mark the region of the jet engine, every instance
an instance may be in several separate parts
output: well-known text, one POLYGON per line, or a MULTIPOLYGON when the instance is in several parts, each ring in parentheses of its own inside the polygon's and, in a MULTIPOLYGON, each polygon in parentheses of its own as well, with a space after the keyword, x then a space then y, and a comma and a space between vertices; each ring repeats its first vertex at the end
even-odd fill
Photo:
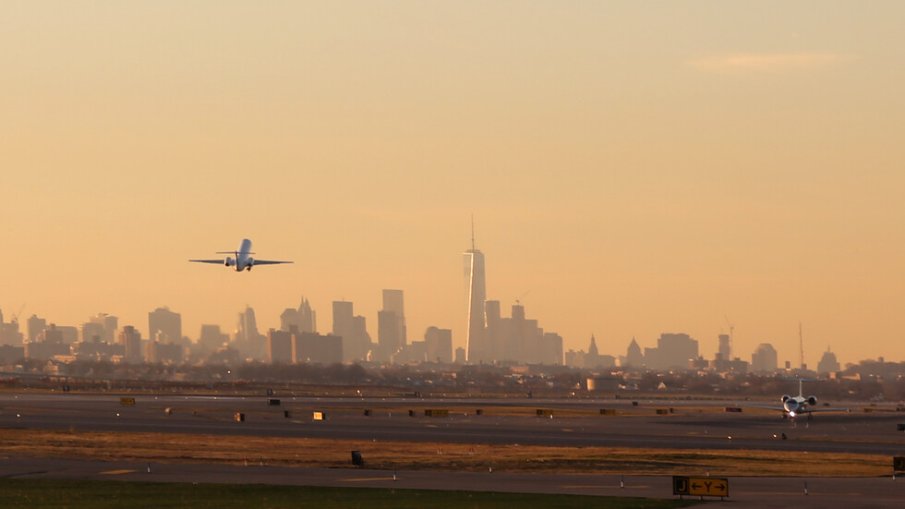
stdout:
POLYGON ((246 270, 250 271, 252 267, 254 264, 254 259, 251 257, 250 256, 247 260, 246 270))
POLYGON ((791 399, 791 396, 787 395, 783 395, 781 399, 781 402, 784 403, 790 399, 791 399))
POLYGON ((808 396, 806 402, 807 400, 808 405, 812 406, 816 406, 817 404, 817 400, 816 396, 810 395, 812 396, 808 396))
POLYGON ((235 260, 231 257, 226 257, 225 260, 224 264, 226 267, 230 267, 235 265, 235 260))

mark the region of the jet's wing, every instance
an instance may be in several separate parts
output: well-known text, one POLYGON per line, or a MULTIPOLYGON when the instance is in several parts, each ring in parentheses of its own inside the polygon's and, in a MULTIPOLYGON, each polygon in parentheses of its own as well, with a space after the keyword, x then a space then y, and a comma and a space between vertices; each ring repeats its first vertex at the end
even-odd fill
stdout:
POLYGON ((280 264, 295 263, 292 261, 282 261, 266 260, 262 260, 254 259, 253 264, 254 266, 263 265, 280 264))
POLYGON ((208 260, 200 259, 190 259, 189 262, 205 263, 216 264, 223 264, 225 263, 223 259, 206 259, 208 260))

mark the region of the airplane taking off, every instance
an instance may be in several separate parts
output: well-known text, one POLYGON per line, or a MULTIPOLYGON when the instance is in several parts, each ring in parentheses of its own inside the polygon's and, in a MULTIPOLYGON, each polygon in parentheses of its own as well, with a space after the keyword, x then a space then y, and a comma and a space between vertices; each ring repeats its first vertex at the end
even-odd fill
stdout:
POLYGON ((251 251, 252 242, 248 239, 243 239, 239 248, 237 251, 233 251, 217 252, 217 254, 231 254, 235 256, 226 256, 225 259, 191 259, 190 262, 217 264, 221 264, 227 267, 234 267, 237 272, 245 270, 250 271, 253 266, 292 263, 291 261, 257 260, 249 255, 256 254, 251 251))

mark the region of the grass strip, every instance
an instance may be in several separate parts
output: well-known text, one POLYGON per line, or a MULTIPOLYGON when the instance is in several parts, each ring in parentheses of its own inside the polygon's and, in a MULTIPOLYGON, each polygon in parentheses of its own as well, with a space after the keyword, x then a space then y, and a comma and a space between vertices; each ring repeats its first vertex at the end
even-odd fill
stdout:
POLYGON ((0 479, 0 508, 55 509, 102 509, 128 507, 132 509, 157 509, 176 508, 211 509, 286 508, 315 507, 319 509, 348 508, 388 509, 393 508, 452 508, 459 509, 478 508, 482 509, 535 508, 585 509, 589 507, 616 509, 666 509, 690 506, 695 502, 688 500, 599 497, 575 495, 556 495, 360 488, 299 487, 295 486, 195 484, 173 483, 136 483, 116 481, 79 481, 32 479, 0 479))

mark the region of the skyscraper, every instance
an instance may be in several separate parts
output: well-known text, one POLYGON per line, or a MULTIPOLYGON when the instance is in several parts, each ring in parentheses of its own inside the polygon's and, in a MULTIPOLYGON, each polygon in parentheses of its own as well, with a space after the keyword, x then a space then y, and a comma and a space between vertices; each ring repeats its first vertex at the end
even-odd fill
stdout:
POLYGON ((228 342, 228 335, 222 333, 219 325, 202 324, 198 344, 202 354, 207 354, 216 351, 222 347, 228 342))
POLYGON ((364 316, 354 316, 353 302, 341 301, 333 301, 333 335, 341 337, 343 361, 352 362, 366 359, 371 348, 371 340, 366 329, 366 322, 364 316))
POLYGON ((168 307, 161 307, 156 309, 148 314, 149 324, 149 339, 154 340, 160 340, 165 343, 179 342, 182 338, 181 323, 181 314, 170 311, 168 307))
POLYGON ((730 335, 724 334, 720 334, 718 337, 718 360, 727 361, 731 360, 731 339, 730 335))
POLYGON ((268 361, 272 364, 289 364, 293 362, 292 353, 292 334, 287 331, 270 329, 268 332, 268 338, 267 342, 268 350, 268 361))
POLYGON ((298 310, 299 326, 300 332, 309 332, 311 333, 316 332, 316 312, 312 309, 308 299, 303 298, 298 310))
POLYGON ((383 289, 383 310, 390 311, 395 314, 397 323, 397 330, 399 335, 397 339, 397 348, 405 347, 407 340, 404 306, 403 290, 383 289))
POLYGON ((757 347, 752 355, 751 368, 751 372, 772 372, 777 369, 778 361, 777 352, 771 344, 767 343, 762 343, 757 347))
POLYGON ((266 342, 265 337, 260 334, 257 327, 255 312, 250 306, 247 306, 244 312, 239 313, 236 333, 235 338, 236 347, 242 355, 263 361, 266 357, 266 342))
POLYGON ((396 353, 405 348, 407 344, 403 294, 402 290, 393 290, 383 289, 383 309, 378 312, 378 341, 377 360, 388 360, 396 353))
POLYGON ((312 309, 308 300, 303 297, 298 309, 286 308, 280 316, 281 330, 286 331, 290 331, 294 328, 299 332, 315 332, 316 328, 316 314, 312 309))
POLYGON ((426 331, 424 336, 425 340, 426 356, 427 361, 432 362, 451 363, 453 359, 452 346, 452 331, 448 329, 441 329, 431 326, 426 331))
POLYGON ((36 341, 38 335, 47 327, 47 323, 45 319, 40 318, 33 314, 27 321, 27 331, 28 341, 32 342, 36 341))
POLYGON ((466 350, 466 360, 470 363, 478 363, 492 360, 485 336, 485 311, 486 289, 484 255, 474 246, 474 236, 472 233, 472 248, 464 253, 465 275, 468 284, 467 307, 466 350))
POLYGON ((141 334, 133 326, 127 325, 122 330, 119 335, 119 340, 120 344, 124 345, 124 362, 136 364, 143 362, 143 357, 141 349, 141 334))

